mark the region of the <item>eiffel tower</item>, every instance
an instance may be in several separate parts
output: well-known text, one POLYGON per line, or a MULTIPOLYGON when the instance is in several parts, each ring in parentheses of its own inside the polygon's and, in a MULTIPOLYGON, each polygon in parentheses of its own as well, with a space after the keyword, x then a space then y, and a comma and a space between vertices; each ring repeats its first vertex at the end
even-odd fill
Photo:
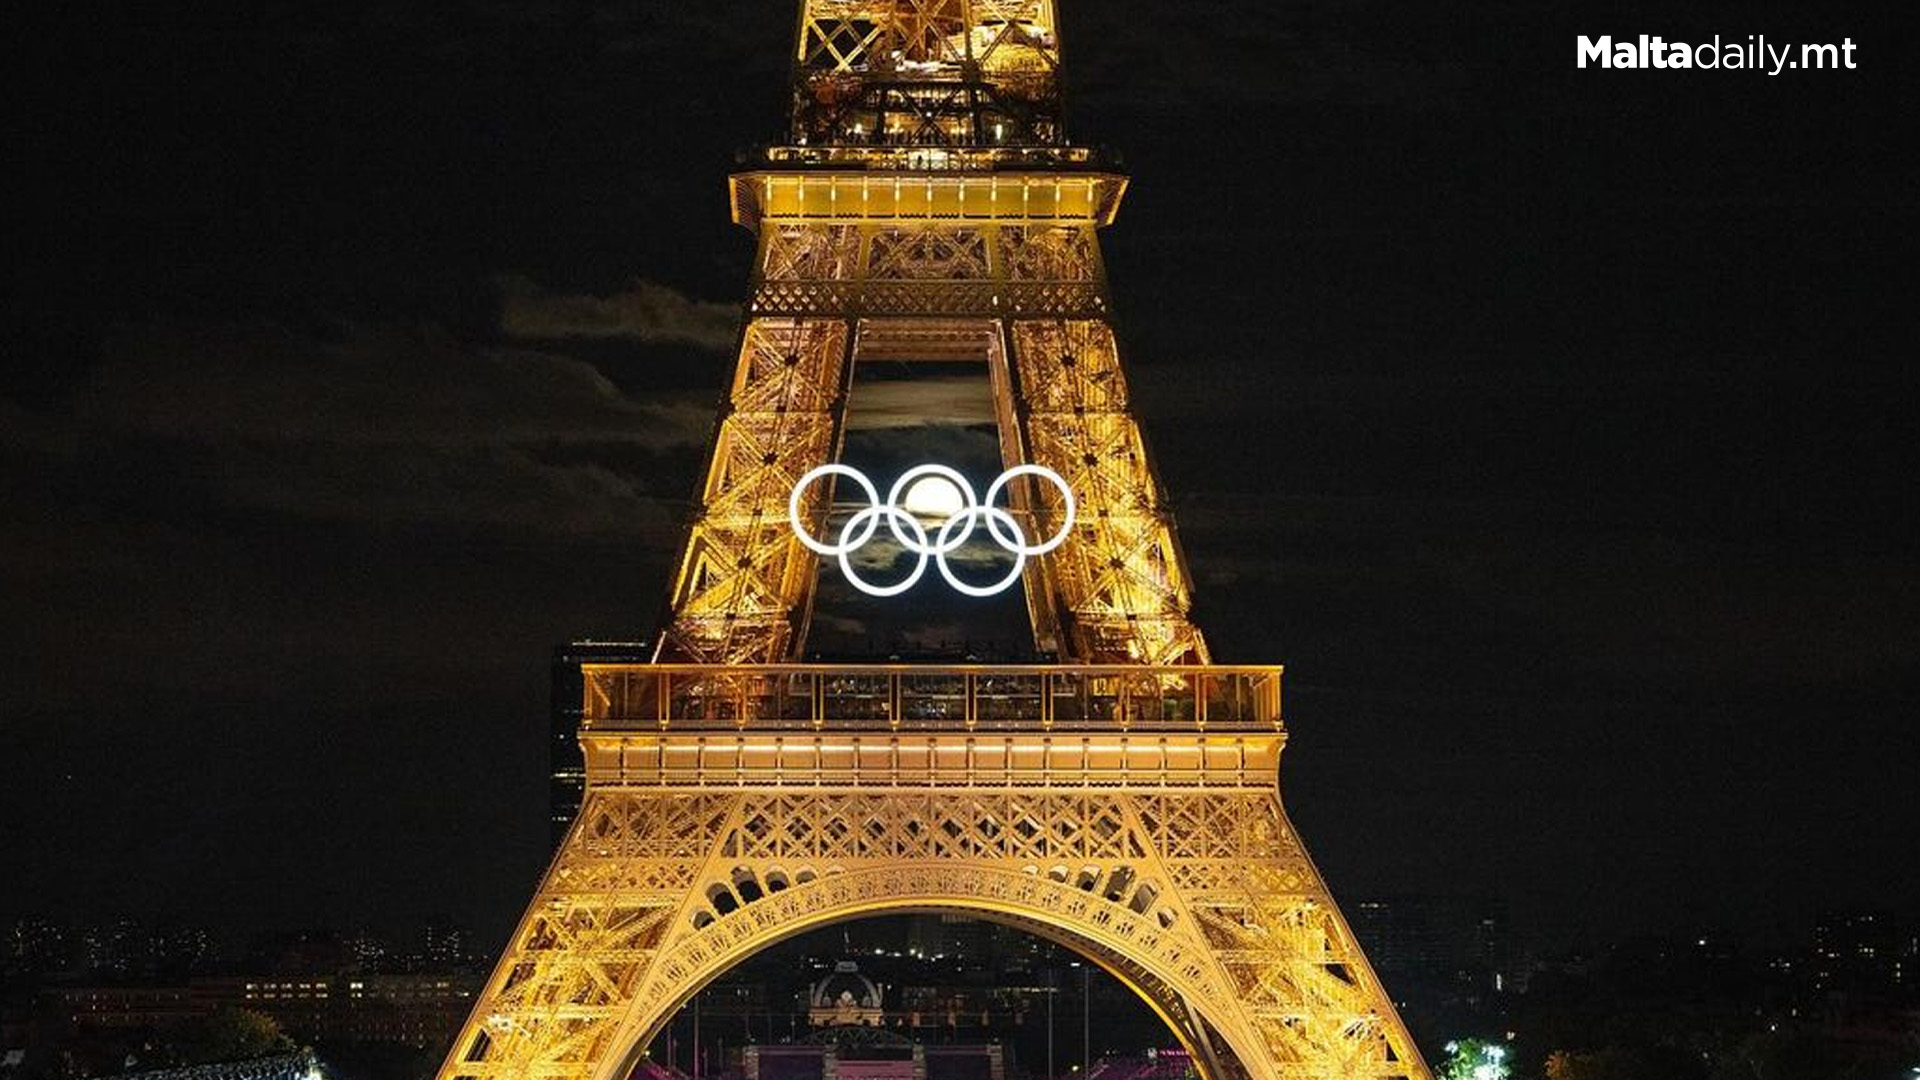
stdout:
POLYGON ((803 0, 794 67, 791 137, 730 180, 733 216, 758 237, 751 299, 732 383, 652 664, 588 665, 581 740, 589 783, 583 806, 439 1074, 440 1080, 627 1080, 667 1020, 702 986, 757 950, 809 929, 877 914, 951 912, 998 920, 1073 948, 1142 995, 1213 1080, 1430 1080, 1430 1074, 1280 804, 1277 769, 1284 742, 1278 666, 1216 666, 1190 616, 1190 578, 1128 402, 1097 235, 1117 211, 1128 180, 1064 134, 1054 0, 803 0), (925 532, 868 486, 868 521, 828 531, 850 477, 817 472, 839 460, 854 369, 874 360, 985 362, 995 400, 1006 506, 975 513, 1003 547, 1050 535, 1058 545, 1015 561, 1039 654, 1061 662, 1023 665, 801 663, 824 549, 835 553, 879 531, 945 553, 952 529, 925 532))

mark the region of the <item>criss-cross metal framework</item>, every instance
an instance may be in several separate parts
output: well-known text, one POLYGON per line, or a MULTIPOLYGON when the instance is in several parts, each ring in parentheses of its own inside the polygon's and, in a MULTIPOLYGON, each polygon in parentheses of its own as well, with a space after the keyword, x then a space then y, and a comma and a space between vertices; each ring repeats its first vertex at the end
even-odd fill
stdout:
MULTIPOLYGON (((973 360, 987 363, 1000 407, 1002 455, 1008 465, 1041 464, 1067 479, 1085 512, 1062 548, 1031 563, 1025 583, 1042 650, 1087 661, 1162 664, 1205 662, 1206 642, 1189 617, 1191 590, 1172 524, 1130 408, 1095 230, 1110 221, 1126 185, 1122 176, 1079 168, 765 169, 734 177, 736 218, 758 229, 760 244, 750 317, 702 501, 676 582, 661 658, 710 663, 775 663, 799 656, 816 578, 815 557, 786 530, 789 494, 802 475, 835 458, 853 372, 862 360, 973 360)), ((1016 489, 1014 506, 1049 536, 1062 509, 1050 487, 1016 489)), ((818 521, 828 512, 828 487, 809 490, 805 512, 818 521)))
MULTIPOLYGON (((749 316, 654 663, 588 666, 583 730, 588 791, 581 811, 440 1074, 440 1080, 624 1080, 678 1005, 742 957, 809 928, 890 911, 963 911, 1022 927, 1076 949, 1140 992, 1214 1080, 1430 1080, 1430 1075, 1288 820, 1276 786, 1282 745, 1279 668, 1215 666, 1192 619, 1189 575, 1129 403, 1096 231, 1112 221, 1127 182, 1060 133, 1058 30, 1049 0, 803 0, 791 142, 731 181, 735 219, 759 237, 749 316), (1079 510, 1065 544, 1026 563, 1023 583, 1038 649, 1062 662, 1018 667, 801 664, 819 565, 789 526, 789 496, 809 470, 838 459, 854 369, 874 360, 985 362, 993 385, 1005 465, 1041 464, 1065 479, 1079 510)), ((1066 512, 1051 484, 1012 484, 1009 509, 1036 535, 1052 535, 1066 512)), ((803 495, 799 513, 819 536, 833 493, 821 482, 803 495)))
POLYGON ((1062 140, 1058 40, 1052 0, 812 0, 803 4, 797 53, 792 138, 797 146, 938 146, 1051 144, 1062 140))

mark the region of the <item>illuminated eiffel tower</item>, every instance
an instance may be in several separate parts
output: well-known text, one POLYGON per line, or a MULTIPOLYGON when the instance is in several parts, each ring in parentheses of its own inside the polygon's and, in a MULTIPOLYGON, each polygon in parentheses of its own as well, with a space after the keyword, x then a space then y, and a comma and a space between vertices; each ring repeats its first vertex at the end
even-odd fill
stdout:
POLYGON ((733 217, 759 237, 752 296, 729 397, 653 664, 588 666, 582 741, 589 783, 584 805, 440 1073, 441 1080, 626 1080, 665 1023, 700 987, 757 950, 813 927, 890 912, 958 912, 996 920, 1053 939, 1098 963, 1150 1002, 1212 1080, 1428 1080, 1429 1074, 1279 802, 1280 668, 1214 666, 1190 614, 1189 578, 1127 399, 1096 232, 1114 218, 1127 181, 1062 131, 1059 38, 1053 0, 804 0, 795 59, 791 139, 731 181, 733 217), (1013 552, 1039 652, 1064 662, 1024 666, 801 664, 820 558, 872 538, 883 522, 895 541, 939 555, 976 526, 1013 552), (1005 506, 930 532, 870 488, 865 518, 822 532, 857 477, 817 471, 838 461, 855 366, 874 360, 985 362, 996 401, 1005 506))

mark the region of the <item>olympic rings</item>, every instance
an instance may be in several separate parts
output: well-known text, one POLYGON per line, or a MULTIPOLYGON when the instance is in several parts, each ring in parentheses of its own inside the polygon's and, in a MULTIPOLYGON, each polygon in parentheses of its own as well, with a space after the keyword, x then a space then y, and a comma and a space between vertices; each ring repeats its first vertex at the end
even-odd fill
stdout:
POLYGON ((883 503, 874 484, 856 468, 830 463, 811 470, 797 482, 789 498, 789 522, 796 537, 812 552, 837 559, 845 578, 860 591, 878 597, 898 596, 920 581, 931 558, 950 587, 968 596, 981 597, 996 595, 1020 579, 1028 558, 1054 551, 1069 538, 1077 510, 1070 486, 1056 473, 1039 465, 1018 465, 1002 473, 979 499, 962 473, 944 465, 924 464, 908 469, 891 487, 883 503), (993 504, 1012 480, 1031 474, 1057 487, 1064 511, 1057 533, 1039 543, 1029 543, 1020 523, 1011 512, 993 504), (866 497, 867 505, 856 511, 841 529, 836 543, 823 541, 809 534, 801 516, 801 502, 809 486, 828 476, 844 476, 852 480, 866 497), (856 573, 850 556, 875 536, 883 519, 893 540, 918 558, 913 570, 901 581, 887 586, 872 585, 856 573), (1002 578, 988 585, 973 585, 958 578, 946 557, 966 543, 983 520, 988 535, 1014 558, 1013 568, 1002 578), (903 506, 902 497, 912 489, 915 481, 934 475, 955 487, 962 505, 931 528, 903 506))
POLYGON ((992 517, 987 518, 988 528, 998 543, 1017 554, 1032 556, 1048 553, 1061 545, 1068 538, 1074 520, 1076 507, 1071 489, 1058 474, 1041 466, 1026 464, 1007 470, 989 487, 983 502, 985 506, 991 507, 996 497, 1010 480, 1020 475, 1033 475, 1049 481, 1060 491, 1065 509, 1064 521, 1056 534, 1041 545, 1030 546, 1024 545, 1024 535, 1018 544, 1001 535, 992 517))
POLYGON ((975 517, 985 517, 991 534, 1014 554, 1014 566, 1002 580, 987 586, 975 586, 962 581, 952 571, 947 561, 943 557, 937 562, 942 577, 957 591, 977 598, 995 595, 1011 586, 1022 575, 1028 557, 1023 543, 1017 546, 1004 543, 995 525, 996 520, 1002 520, 1018 534, 1019 528, 1017 521, 1007 511, 988 505, 980 505, 967 508, 949 518, 940 528, 938 533, 943 551, 947 534, 959 522, 966 521, 966 533, 972 532, 972 522, 975 517))
POLYGON ((818 554, 829 556, 839 556, 863 545, 871 537, 878 526, 878 516, 874 517, 866 532, 849 544, 845 539, 846 530, 843 530, 843 546, 826 545, 812 538, 801 524, 799 503, 807 487, 820 478, 831 475, 844 475, 854 480, 866 494, 870 505, 876 507, 880 505, 876 490, 870 481, 859 471, 843 465, 827 464, 811 470, 796 483, 789 500, 789 519, 795 534, 804 545, 818 554))
MULTIPOLYGON (((918 582, 926 568, 929 556, 926 531, 914 516, 896 507, 875 504, 856 512, 843 529, 836 556, 842 572, 849 581, 862 591, 877 597, 889 597, 905 592, 918 582), (914 540, 902 539, 902 546, 917 554, 917 562, 914 569, 906 578, 892 586, 871 586, 854 571, 849 555, 865 541, 850 542, 846 540, 863 518, 871 518, 874 524, 870 524, 865 535, 870 537, 878 520, 882 515, 887 518, 890 531, 899 538, 898 522, 904 520, 914 533, 914 540)), ((940 563, 942 573, 946 573, 946 564, 943 557, 940 563)))

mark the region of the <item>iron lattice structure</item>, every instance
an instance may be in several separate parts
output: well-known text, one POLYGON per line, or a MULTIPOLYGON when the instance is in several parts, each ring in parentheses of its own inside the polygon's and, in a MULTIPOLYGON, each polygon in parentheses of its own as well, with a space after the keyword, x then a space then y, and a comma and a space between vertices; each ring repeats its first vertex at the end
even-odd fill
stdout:
MULTIPOLYGON (((1280 669, 1214 666, 1190 617, 1191 589, 1171 520, 1129 406, 1096 231, 1112 221, 1127 181, 1061 135, 1055 6, 1045 0, 803 0, 791 142, 731 181, 735 219, 758 234, 757 265, 737 365, 654 664, 588 665, 583 730, 586 802, 440 1073, 440 1080, 625 1080, 662 1026, 702 985, 756 950, 817 926, 887 912, 962 911, 1016 925, 1076 949, 1140 992, 1214 1080, 1430 1080, 1431 1076, 1292 827, 1279 798, 1280 669), (1023 571, 1036 646, 1064 662, 1020 667, 800 664, 819 566, 789 528, 788 499, 803 474, 838 457, 854 369, 870 360, 985 360, 993 384, 1004 463, 1045 465, 1066 479, 1080 509, 1069 540, 1023 571)), ((1011 511, 1048 536, 1065 513, 1057 493, 1040 484, 1010 489, 1011 511)), ((818 527, 831 495, 815 484, 800 509, 818 527)))
POLYGON ((792 138, 796 146, 925 146, 1044 145, 1062 142, 1058 41, 1052 0, 812 0, 803 4, 796 61, 792 138))

